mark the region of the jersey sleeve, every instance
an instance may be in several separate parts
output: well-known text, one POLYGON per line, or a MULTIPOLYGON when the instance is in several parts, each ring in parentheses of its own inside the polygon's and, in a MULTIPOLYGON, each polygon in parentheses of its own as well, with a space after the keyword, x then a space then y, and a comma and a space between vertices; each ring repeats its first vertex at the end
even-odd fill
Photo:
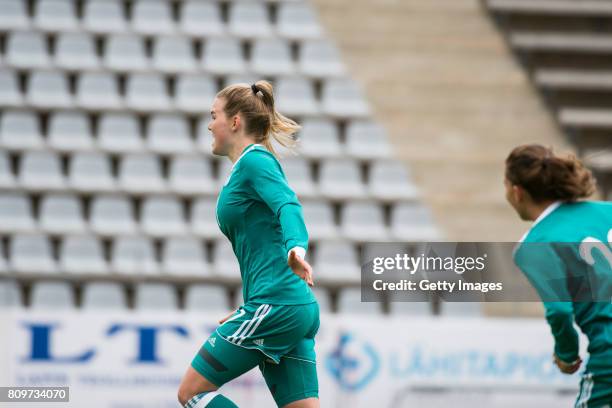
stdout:
POLYGON ((295 247, 300 247, 306 250, 308 246, 308 235, 303 216, 302 207, 296 195, 288 184, 279 164, 270 153, 256 150, 244 156, 241 160, 241 165, 247 181, 257 195, 271 210, 275 215, 281 226, 286 252, 295 247))

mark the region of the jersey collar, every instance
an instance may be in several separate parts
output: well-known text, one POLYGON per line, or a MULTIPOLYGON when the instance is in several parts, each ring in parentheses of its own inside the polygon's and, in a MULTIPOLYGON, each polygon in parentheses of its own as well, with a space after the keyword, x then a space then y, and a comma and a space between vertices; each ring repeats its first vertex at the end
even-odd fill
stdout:
POLYGON ((241 158, 256 147, 259 146, 261 146, 261 144, 253 143, 249 145, 245 147, 245 148, 234 164, 232 166, 232 171, 236 165, 237 165, 241 158))
POLYGON ((529 230, 523 235, 520 241, 521 242, 523 242, 534 227, 545 218, 558 208, 564 202, 560 201, 555 201, 546 208, 536 219, 529 230))

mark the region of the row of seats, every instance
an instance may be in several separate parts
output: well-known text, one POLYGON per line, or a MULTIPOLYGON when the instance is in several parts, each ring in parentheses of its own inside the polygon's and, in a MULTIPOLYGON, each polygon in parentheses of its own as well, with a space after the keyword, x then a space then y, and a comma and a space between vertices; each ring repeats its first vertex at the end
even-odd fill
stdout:
MULTIPOLYGON (((57 154, 41 151, 25 153, 20 157, 17 176, 13 174, 8 156, 0 151, 0 189, 23 189, 33 191, 47 191, 72 190, 82 192, 111 192, 120 191, 129 194, 173 193, 184 195, 205 195, 216 194, 231 171, 232 163, 228 160, 221 160, 217 178, 213 176, 210 160, 196 155, 174 156, 169 163, 168 176, 163 175, 161 161, 157 155, 135 153, 121 156, 116 177, 112 174, 110 157, 102 153, 76 153, 70 156, 67 177, 63 173, 61 159, 57 154)), ((284 172, 292 189, 302 198, 312 198, 323 197, 333 200, 364 199, 373 198, 386 201, 411 200, 418 197, 417 189, 410 180, 408 171, 401 162, 380 160, 369 163, 367 182, 363 181, 359 163, 351 159, 327 159, 320 161, 318 182, 314 181, 309 159, 299 158, 282 160, 284 172)))
MULTIPOLYGON (((17 72, 5 69, 0 71, 0 105, 11 106, 21 106, 26 105, 42 109, 64 109, 74 107, 90 110, 120 110, 129 109, 145 112, 166 111, 177 110, 196 113, 207 112, 217 92, 216 84, 209 75, 193 75, 187 74, 178 78, 176 82, 174 92, 169 92, 169 83, 163 75, 154 73, 134 73, 127 77, 124 94, 120 93, 118 76, 109 72, 86 72, 78 75, 74 95, 70 90, 68 75, 62 71, 52 70, 32 71, 28 73, 26 92, 21 93, 17 72)), ((316 96, 314 83, 305 77, 283 77, 273 81, 275 86, 275 100, 278 110, 288 115, 311 116, 323 114, 335 117, 366 117, 370 111, 369 106, 356 82, 342 78, 324 80, 320 98, 316 96)))
MULTIPOLYGON (((144 123, 136 115, 125 113, 108 113, 100 115, 95 122, 87 113, 76 111, 57 111, 48 116, 46 135, 41 131, 42 118, 33 111, 8 109, 0 112, 0 147, 9 150, 34 150, 46 148, 62 151, 85 151, 100 150, 112 153, 132 153, 150 151, 162 154, 175 154, 190 153, 196 150, 211 155, 212 135, 207 127, 210 120, 207 116, 199 120, 192 133, 190 120, 185 116, 177 114, 151 114, 144 123)), ((311 118, 300 121, 301 129, 297 135, 300 140, 299 153, 309 158, 336 158, 344 155, 358 159, 390 158, 391 154, 388 138, 382 126, 369 120, 349 120, 342 134, 336 122, 322 118, 311 118)))
MULTIPOLYGON (((184 309, 190 311, 222 313, 243 304, 241 290, 236 291, 234 298, 230 300, 224 287, 215 285, 193 284, 186 288, 184 299, 184 309)), ((65 310, 76 309, 76 297, 72 287, 68 282, 40 281, 33 285, 30 296, 30 309, 65 310)), ((128 310, 127 294, 121 284, 112 282, 91 282, 84 285, 82 293, 81 308, 87 310, 128 310)), ((324 288, 315 288, 314 292, 322 312, 327 313, 333 310, 343 314, 360 314, 375 315, 383 313, 382 302, 361 302, 361 291, 357 288, 346 288, 339 292, 335 309, 333 308, 329 293, 324 288)), ((140 310, 171 311, 179 309, 179 296, 174 287, 163 283, 140 283, 135 286, 134 297, 134 308, 140 310)), ((4 280, 0 282, 0 308, 12 307, 21 308, 24 304, 22 293, 16 282, 4 280)), ((431 304, 426 300, 416 302, 390 302, 390 314, 427 316, 432 314, 431 304)), ((443 315, 466 316, 479 316, 482 312, 480 303, 442 303, 441 311, 443 315)))
POLYGON ((344 75, 345 71, 337 49, 327 40, 308 40, 298 43, 298 58, 294 60, 290 41, 282 39, 259 39, 252 42, 250 50, 250 58, 246 58, 241 40, 229 37, 213 38, 207 40, 202 44, 198 41, 178 36, 159 36, 153 41, 151 56, 147 55, 147 46, 144 38, 129 34, 114 34, 104 38, 102 56, 98 56, 95 37, 84 33, 64 33, 56 37, 52 54, 48 45, 50 39, 42 33, 27 31, 11 32, 7 37, 6 51, 2 60, 4 65, 20 69, 43 69, 56 67, 68 70, 92 70, 105 69, 117 71, 140 71, 155 70, 168 73, 196 72, 203 70, 218 74, 250 72, 262 76, 274 76, 299 74, 315 77, 331 77, 344 75), (203 51, 201 57, 194 54, 201 44, 203 51))
MULTIPOLYGON (((198 198, 191 203, 188 218, 182 202, 171 196, 156 196, 145 198, 139 207, 139 221, 135 216, 135 206, 129 198, 113 195, 94 197, 91 203, 89 217, 85 217, 80 201, 73 195, 49 195, 43 198, 38 217, 34 219, 30 198, 20 193, 1 193, 0 198, 0 232, 4 233, 44 231, 51 234, 79 234, 89 232, 104 236, 141 233, 155 237, 193 235, 206 238, 213 238, 221 236, 214 216, 216 203, 213 198, 198 198)), ((329 202, 317 200, 304 200, 302 204, 305 221, 308 226, 311 239, 332 239, 340 237, 357 242, 395 239, 402 241, 436 240, 438 235, 428 210, 420 204, 412 202, 399 202, 391 207, 390 225, 386 224, 383 208, 379 203, 368 201, 349 201, 342 205, 339 225, 335 222, 334 211, 329 202)))
POLYGON ((34 5, 34 14, 30 19, 24 0, 3 0, 3 11, 0 17, 0 30, 9 30, 31 28, 53 32, 83 30, 98 33, 110 33, 131 31, 146 35, 180 33, 195 36, 213 36, 264 37, 276 35, 292 39, 316 38, 322 36, 322 30, 317 20, 317 15, 307 2, 297 1, 281 3, 274 7, 276 20, 272 21, 269 6, 262 1, 238 1, 230 3, 226 23, 219 2, 210 0, 186 0, 179 3, 178 18, 175 18, 170 2, 161 0, 135 0, 130 8, 131 16, 127 16, 127 2, 116 0, 86 0, 83 6, 83 16, 78 18, 75 0, 37 0, 34 5))

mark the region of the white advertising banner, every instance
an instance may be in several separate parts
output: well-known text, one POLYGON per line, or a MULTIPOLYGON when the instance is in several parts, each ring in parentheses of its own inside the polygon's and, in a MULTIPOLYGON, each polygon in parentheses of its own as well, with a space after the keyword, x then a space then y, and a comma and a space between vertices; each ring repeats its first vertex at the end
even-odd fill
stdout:
MULTIPOLYGON (((437 406, 433 401, 438 397, 447 400, 458 393, 457 401, 469 399, 468 395, 487 393, 554 395, 554 391, 568 391, 564 401, 570 401, 579 381, 578 374, 569 376, 559 373, 552 363, 552 338, 544 319, 464 319, 323 315, 316 341, 321 407, 382 407, 437 406)), ((176 392, 183 373, 200 346, 217 325, 218 315, 189 313, 135 312, 49 312, 17 310, 0 314, 0 386, 70 386, 70 407, 131 408, 178 407, 176 392)), ((222 392, 242 407, 273 407, 274 403, 257 368, 222 388, 222 392)), ((24 403, 7 406, 25 407, 24 403)), ((546 407, 541 401, 537 406, 546 407)))

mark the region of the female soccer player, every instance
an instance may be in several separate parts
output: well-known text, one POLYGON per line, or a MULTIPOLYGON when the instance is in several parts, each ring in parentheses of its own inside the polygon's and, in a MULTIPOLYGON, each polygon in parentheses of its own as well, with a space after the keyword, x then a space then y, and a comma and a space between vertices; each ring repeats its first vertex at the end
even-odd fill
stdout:
POLYGON ((230 241, 239 262, 243 286, 244 305, 219 322, 220 326, 205 342, 191 362, 179 388, 178 397, 181 404, 188 408, 213 408, 236 407, 228 398, 216 392, 223 384, 258 366, 277 405, 289 408, 319 408, 317 375, 315 361, 314 338, 319 326, 319 306, 309 286, 313 286, 311 266, 304 260, 308 242, 301 206, 295 194, 290 188, 280 165, 273 153, 272 138, 290 148, 294 142, 292 135, 299 129, 298 125, 275 110, 272 85, 264 80, 250 86, 243 84, 228 86, 217 94, 211 110, 212 119, 208 127, 213 136, 212 154, 226 156, 233 162, 232 170, 219 194, 216 210, 217 224, 230 241))
POLYGON ((574 321, 589 339, 588 352, 590 356, 580 384, 580 391, 576 401, 576 408, 612 408, 612 202, 578 201, 589 196, 596 190, 594 180, 590 172, 573 156, 562 157, 554 154, 550 149, 537 145, 526 145, 515 148, 507 158, 505 175, 506 197, 521 219, 535 222, 514 251, 515 262, 537 290, 544 303, 546 319, 551 328, 555 343, 553 358, 555 363, 563 373, 571 374, 577 371, 581 365, 578 336, 573 326, 574 321))

